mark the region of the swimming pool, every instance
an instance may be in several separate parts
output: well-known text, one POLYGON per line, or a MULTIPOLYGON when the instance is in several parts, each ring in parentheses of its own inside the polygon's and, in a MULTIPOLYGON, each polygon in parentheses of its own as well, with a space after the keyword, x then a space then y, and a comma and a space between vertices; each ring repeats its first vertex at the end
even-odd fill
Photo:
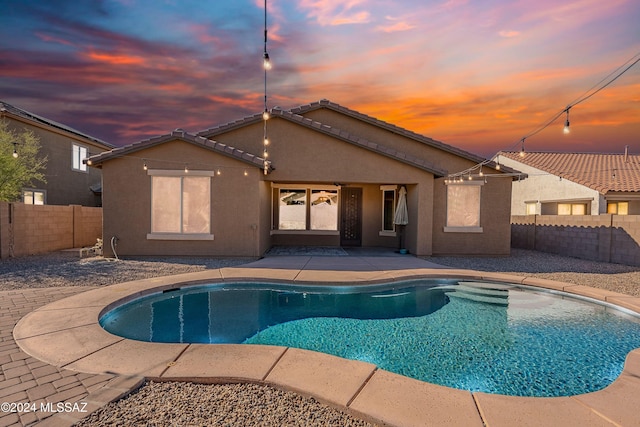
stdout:
POLYGON ((568 396, 598 390, 607 386, 619 376, 628 352, 640 346, 640 323, 637 317, 609 305, 576 299, 563 294, 515 285, 435 279, 372 285, 342 286, 308 286, 266 283, 229 283, 186 287, 154 294, 128 302, 103 315, 99 323, 108 331, 127 338, 153 342, 224 343, 249 343, 297 347, 373 363, 383 369, 425 381, 466 390, 522 396, 568 396))

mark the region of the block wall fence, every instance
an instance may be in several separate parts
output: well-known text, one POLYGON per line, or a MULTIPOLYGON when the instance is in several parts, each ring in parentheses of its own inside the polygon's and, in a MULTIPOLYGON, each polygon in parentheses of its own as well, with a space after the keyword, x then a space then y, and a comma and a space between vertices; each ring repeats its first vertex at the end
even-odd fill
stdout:
POLYGON ((0 258, 16 257, 44 253, 73 248, 92 246, 96 243, 96 239, 102 237, 102 208, 73 205, 68 206, 48 205, 26 205, 22 203, 14 203, 0 202, 0 258))
POLYGON ((623 264, 640 267, 640 215, 617 215, 606 214, 602 215, 571 216, 539 215, 511 216, 511 247, 529 249, 590 260, 623 264))

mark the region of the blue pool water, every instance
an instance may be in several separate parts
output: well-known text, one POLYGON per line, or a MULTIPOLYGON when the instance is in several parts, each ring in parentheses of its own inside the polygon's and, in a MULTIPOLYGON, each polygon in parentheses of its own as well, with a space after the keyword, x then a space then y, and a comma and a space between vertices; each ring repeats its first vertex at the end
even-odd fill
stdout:
POLYGON ((297 347, 373 363, 380 368, 428 382, 466 390, 522 396, 567 396, 600 390, 620 376, 627 353, 640 346, 640 319, 609 306, 572 298, 561 294, 513 285, 431 279, 381 285, 333 286, 308 286, 277 284, 230 283, 191 287, 151 295, 128 302, 101 316, 100 323, 107 331, 131 339, 154 342, 211 343, 246 343, 297 347))

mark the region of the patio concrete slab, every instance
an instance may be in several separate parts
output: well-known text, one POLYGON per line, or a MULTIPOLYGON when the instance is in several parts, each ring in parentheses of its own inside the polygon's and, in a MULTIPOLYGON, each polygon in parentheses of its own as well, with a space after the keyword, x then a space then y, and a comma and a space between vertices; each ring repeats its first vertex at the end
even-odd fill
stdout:
POLYGON ((108 333, 98 325, 96 317, 96 323, 92 325, 83 326, 71 328, 16 340, 21 349, 26 353, 38 359, 55 366, 62 367, 83 357, 90 353, 94 352, 111 345, 124 339, 108 333))
POLYGON ((349 403, 376 369, 375 365, 365 362, 349 360, 326 354, 294 348, 289 348, 266 378, 266 381, 286 389, 313 396, 323 402, 344 407, 349 403))
POLYGON ((266 257, 250 263, 244 264, 239 267, 229 267, 221 269, 224 274, 227 270, 244 269, 274 269, 295 270, 299 270, 305 268, 306 264, 311 260, 312 256, 278 256, 276 257, 266 257))
POLYGON ((640 298, 636 297, 629 296, 625 296, 615 297, 608 297, 607 302, 623 307, 636 312, 640 314, 640 298))
POLYGON ((53 317, 50 310, 37 310, 24 317, 20 321, 20 327, 15 330, 14 335, 14 339, 21 339, 80 326, 85 326, 95 324, 97 320, 95 308, 89 307, 77 307, 71 308, 60 309, 53 317))
POLYGON ((262 279, 271 280, 282 280, 291 281, 295 280, 300 271, 299 269, 291 269, 291 270, 275 268, 261 268, 259 271, 254 268, 247 268, 231 267, 222 269, 222 275, 225 280, 240 280, 244 279, 249 280, 255 280, 257 276, 262 279))
POLYGON ((561 291, 565 291, 569 292, 569 288, 576 286, 572 284, 547 279, 531 277, 526 277, 522 282, 522 284, 531 286, 535 286, 544 288, 549 289, 561 291))
POLYGON ((354 282, 371 282, 393 280, 393 278, 387 271, 353 271, 331 270, 302 270, 296 277, 296 282, 326 282, 334 284, 354 284, 354 282))
POLYGON ((286 347, 231 344, 210 345, 206 344, 193 344, 188 347, 168 368, 160 377, 164 379, 177 379, 201 381, 216 378, 220 381, 241 380, 258 382, 263 380, 286 351, 286 347))
POLYGON ((373 422, 388 425, 408 427, 413 426, 417 427, 429 425, 438 426, 446 425, 451 426, 471 427, 475 426, 482 427, 483 423, 470 392, 435 385, 412 379, 385 371, 377 370, 351 404, 349 408, 360 416, 373 422))
POLYGON ((159 377, 178 357, 188 346, 188 344, 171 344, 161 343, 157 344, 130 340, 121 340, 109 346, 88 354, 65 366, 68 369, 90 373, 107 373, 119 375, 132 376, 159 377))
POLYGON ((518 397, 480 393, 475 393, 474 397, 487 427, 545 427, 549 426, 580 427, 591 426, 613 427, 615 425, 597 414, 588 407, 570 397, 545 398, 525 397, 518 397))

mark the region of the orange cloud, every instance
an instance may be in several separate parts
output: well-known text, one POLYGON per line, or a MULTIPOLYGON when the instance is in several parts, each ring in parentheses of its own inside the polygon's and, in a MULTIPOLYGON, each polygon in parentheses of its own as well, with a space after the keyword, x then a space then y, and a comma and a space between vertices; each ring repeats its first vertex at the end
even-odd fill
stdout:
POLYGON ((512 30, 503 30, 499 32, 499 34, 500 36, 506 38, 512 38, 516 37, 520 35, 520 32, 512 30))
POLYGON ((132 56, 115 54, 105 53, 91 52, 86 55, 90 58, 94 60, 115 65, 134 65, 141 64, 145 62, 144 58, 136 56, 132 56))

